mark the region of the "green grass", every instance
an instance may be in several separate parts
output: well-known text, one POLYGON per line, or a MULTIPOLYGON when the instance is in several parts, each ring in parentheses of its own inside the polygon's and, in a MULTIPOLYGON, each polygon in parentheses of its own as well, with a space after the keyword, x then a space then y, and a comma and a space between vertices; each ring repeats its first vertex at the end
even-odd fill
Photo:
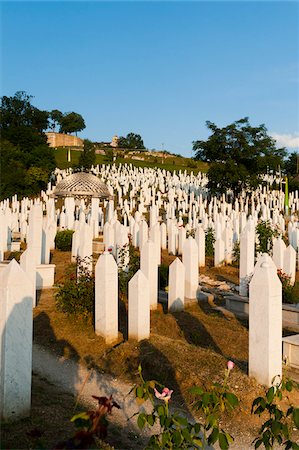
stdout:
MULTIPOLYGON (((207 172, 208 168, 208 164, 200 161, 195 161, 190 158, 179 157, 175 156, 167 158, 163 161, 161 157, 157 157, 153 154, 152 156, 147 156, 140 154, 140 156, 146 158, 146 160, 134 160, 136 159, 118 157, 115 162, 116 165, 120 164, 131 164, 136 167, 140 167, 161 168, 171 172, 175 170, 178 172, 179 170, 184 171, 186 170, 189 174, 192 170, 196 175, 199 171, 203 172, 207 172)), ((79 163, 80 151, 71 150, 71 163, 67 161, 67 148, 58 148, 54 149, 56 164, 60 169, 65 169, 69 167, 75 166, 79 163)), ((109 164, 109 158, 105 155, 96 154, 96 164, 102 165, 103 164, 109 164)))

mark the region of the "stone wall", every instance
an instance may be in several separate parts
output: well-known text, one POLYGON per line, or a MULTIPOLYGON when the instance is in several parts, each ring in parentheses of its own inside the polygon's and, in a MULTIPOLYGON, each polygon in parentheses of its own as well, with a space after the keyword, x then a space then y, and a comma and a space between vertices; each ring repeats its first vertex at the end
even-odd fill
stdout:
POLYGON ((47 136, 47 140, 50 147, 82 147, 83 149, 83 140, 76 136, 74 136, 66 134, 51 132, 47 132, 46 134, 47 136))

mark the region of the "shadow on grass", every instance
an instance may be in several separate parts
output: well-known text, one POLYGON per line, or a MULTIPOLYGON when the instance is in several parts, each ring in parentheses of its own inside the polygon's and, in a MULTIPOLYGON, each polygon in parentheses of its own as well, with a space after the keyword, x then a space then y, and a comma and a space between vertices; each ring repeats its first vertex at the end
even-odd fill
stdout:
POLYGON ((175 404, 187 414, 190 420, 194 417, 185 401, 176 378, 175 371, 172 365, 167 357, 151 343, 147 339, 140 342, 139 350, 140 352, 139 357, 144 379, 148 381, 153 379, 165 386, 174 391, 172 397, 175 404))

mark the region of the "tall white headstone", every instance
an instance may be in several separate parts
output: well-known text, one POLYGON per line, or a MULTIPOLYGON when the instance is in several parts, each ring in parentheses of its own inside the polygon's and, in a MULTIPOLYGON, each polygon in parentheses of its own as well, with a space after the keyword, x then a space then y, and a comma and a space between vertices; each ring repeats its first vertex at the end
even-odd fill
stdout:
POLYGON ((118 270, 117 265, 112 255, 108 252, 104 252, 99 258, 95 267, 95 333, 104 337, 106 343, 114 343, 118 338, 118 270))
POLYGON ((198 247, 195 240, 190 236, 185 242, 183 250, 182 260, 185 267, 185 297, 190 300, 190 299, 194 300, 197 296, 198 282, 199 273, 198 272, 198 247))
POLYGON ((271 386, 271 381, 273 377, 282 373, 282 287, 274 264, 269 255, 264 254, 257 264, 251 281, 249 287, 249 375, 255 377, 258 382, 267 386, 271 386))
POLYGON ((141 250, 140 257, 140 268, 143 273, 147 278, 149 282, 149 287, 150 309, 157 309, 158 293, 158 269, 157 258, 155 248, 155 244, 149 240, 143 246, 141 250))
POLYGON ((150 311, 149 288, 149 282, 147 278, 140 269, 131 279, 128 286, 128 335, 129 339, 135 339, 139 341, 143 339, 148 339, 150 335, 150 311))
POLYGON ((185 285, 185 266, 178 257, 169 265, 169 277, 168 300, 168 310, 172 312, 184 310, 185 285))
POLYGON ((31 400, 32 358, 32 334, 33 326, 32 309, 33 305, 32 300, 32 282, 14 259, 0 274, 0 387, 0 417, 4 419, 11 419, 30 416, 31 400))

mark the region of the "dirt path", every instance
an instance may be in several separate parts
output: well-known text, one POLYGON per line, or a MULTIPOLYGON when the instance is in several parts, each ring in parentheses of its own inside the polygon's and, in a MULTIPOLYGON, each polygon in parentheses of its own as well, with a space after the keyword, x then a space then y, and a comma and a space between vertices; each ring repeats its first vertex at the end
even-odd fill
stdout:
MULTIPOLYGON (((65 392, 78 396, 81 404, 91 405, 95 405, 91 395, 104 396, 112 395, 114 400, 121 406, 120 410, 114 409, 113 414, 109 419, 115 429, 122 430, 121 446, 114 447, 120 450, 131 449, 142 449, 149 435, 148 431, 141 434, 136 423, 136 417, 131 418, 137 410, 135 399, 133 394, 128 394, 132 386, 107 374, 102 374, 93 369, 89 370, 75 361, 58 357, 37 344, 33 344, 33 371, 43 377, 49 382, 55 385, 65 392)), ((244 430, 234 430, 235 441, 229 448, 233 450, 247 450, 255 448, 251 445, 254 437, 244 423, 244 430)), ((215 450, 220 447, 214 446, 215 450)), ((158 432, 158 428, 154 431, 158 432)))

